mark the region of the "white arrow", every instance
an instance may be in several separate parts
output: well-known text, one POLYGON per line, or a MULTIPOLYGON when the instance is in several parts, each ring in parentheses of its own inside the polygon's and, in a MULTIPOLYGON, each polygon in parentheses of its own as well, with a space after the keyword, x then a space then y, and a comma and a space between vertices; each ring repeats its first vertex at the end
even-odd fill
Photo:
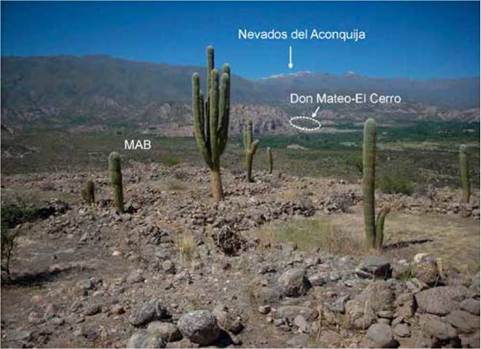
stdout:
POLYGON ((291 69, 293 68, 292 55, 292 46, 289 46, 289 57, 288 68, 291 69))
POLYGON ((319 105, 313 113, 312 114, 313 119, 314 118, 317 117, 317 114, 320 109, 320 107, 319 105))

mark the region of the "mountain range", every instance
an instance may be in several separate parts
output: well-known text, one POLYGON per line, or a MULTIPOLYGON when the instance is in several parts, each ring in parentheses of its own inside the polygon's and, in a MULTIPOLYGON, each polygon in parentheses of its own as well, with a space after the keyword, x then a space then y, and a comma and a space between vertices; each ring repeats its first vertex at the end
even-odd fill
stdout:
MULTIPOLYGON (((168 135, 191 134, 191 76, 195 71, 205 77, 205 68, 130 61, 103 55, 89 56, 63 56, 1 57, 2 125, 11 129, 23 129, 31 127, 94 129, 122 126, 135 126, 157 130, 168 135)), ((358 92, 402 95, 403 103, 398 105, 347 105, 323 106, 318 117, 330 120, 361 120, 369 116, 402 120, 438 119, 445 120, 479 120, 479 77, 451 79, 417 80, 398 78, 373 78, 355 74, 335 75, 310 72, 298 72, 290 74, 279 75, 257 80, 246 79, 236 75, 232 75, 232 128, 234 132, 240 132, 244 117, 254 119, 256 133, 278 133, 293 132, 288 125, 288 117, 312 112, 313 106, 292 106, 287 103, 291 92, 302 94, 329 93, 350 94, 358 92)))

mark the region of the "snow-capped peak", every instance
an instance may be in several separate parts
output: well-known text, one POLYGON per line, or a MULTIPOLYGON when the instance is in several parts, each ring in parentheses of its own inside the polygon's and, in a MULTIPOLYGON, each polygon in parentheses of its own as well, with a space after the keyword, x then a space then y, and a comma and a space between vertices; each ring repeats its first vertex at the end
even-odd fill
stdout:
POLYGON ((272 75, 268 77, 262 78, 263 79, 277 79, 281 78, 298 77, 302 77, 314 74, 312 71, 305 70, 307 71, 301 71, 292 73, 278 74, 272 75))

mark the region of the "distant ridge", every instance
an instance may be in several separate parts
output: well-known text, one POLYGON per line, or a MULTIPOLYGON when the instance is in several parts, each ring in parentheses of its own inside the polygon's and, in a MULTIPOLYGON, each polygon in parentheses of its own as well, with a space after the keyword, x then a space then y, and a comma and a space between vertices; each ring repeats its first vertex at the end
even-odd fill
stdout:
MULTIPOLYGON (((33 125, 52 127, 101 124, 120 125, 131 123, 143 125, 175 122, 187 126, 191 121, 190 109, 191 97, 191 77, 194 72, 205 73, 205 67, 183 66, 133 61, 102 55, 76 56, 62 55, 60 56, 14 57, 2 57, 2 121, 7 127, 21 128, 33 125)), ((289 74, 281 74, 258 80, 249 80, 233 74, 232 89, 232 103, 251 107, 246 109, 253 113, 252 107, 258 105, 266 106, 261 114, 265 117, 268 106, 285 110, 291 108, 287 103, 290 92, 313 94, 318 92, 339 93, 372 92, 401 95, 405 104, 399 107, 402 112, 416 118, 417 110, 428 110, 435 117, 438 109, 450 118, 456 119, 461 111, 471 109, 470 115, 476 114, 472 109, 479 108, 479 77, 456 79, 417 80, 372 78, 355 74, 335 75, 302 71, 289 74)), ((281 114, 274 109, 270 113, 281 114)), ((342 116, 349 118, 350 112, 342 116)), ((425 118, 426 114, 418 117, 425 118)))

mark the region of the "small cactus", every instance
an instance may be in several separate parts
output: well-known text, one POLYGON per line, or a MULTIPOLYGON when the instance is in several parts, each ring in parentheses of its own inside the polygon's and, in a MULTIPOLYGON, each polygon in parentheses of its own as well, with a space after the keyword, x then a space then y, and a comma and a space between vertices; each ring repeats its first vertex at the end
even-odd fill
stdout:
POLYGON ((375 176, 376 154, 376 124, 375 120, 370 118, 364 123, 363 148, 363 179, 362 183, 363 195, 364 217, 364 224, 366 240, 368 245, 373 248, 382 248, 384 237, 384 224, 385 218, 390 211, 389 207, 381 209, 376 219, 375 212, 375 176))
POLYGON ((220 158, 227 144, 228 137, 230 106, 230 68, 228 64, 224 64, 222 74, 219 81, 219 72, 214 67, 214 48, 210 45, 207 49, 207 97, 204 103, 204 97, 200 89, 200 78, 198 73, 194 73, 192 77, 192 100, 194 124, 194 134, 197 146, 211 171, 211 186, 214 199, 217 202, 223 199, 223 193, 220 169, 220 158))
POLYGON ((390 211, 390 207, 385 207, 380 210, 376 219, 376 236, 375 247, 379 249, 381 249, 383 245, 384 237, 384 226, 385 218, 390 211))
POLYGON ((268 157, 269 169, 269 174, 272 174, 273 170, 273 158, 272 151, 270 147, 268 147, 267 150, 268 157))
POLYGON ((85 187, 81 190, 82 197, 87 204, 91 205, 95 204, 95 186, 94 181, 90 179, 85 183, 85 187))
POLYGON ((114 204, 116 208, 119 213, 124 213, 123 190, 122 178, 121 167, 121 160, 120 155, 116 152, 112 152, 109 156, 108 160, 108 164, 113 191, 114 197, 114 204))
POLYGON ((243 137, 244 146, 246 158, 247 180, 248 182, 252 182, 252 170, 253 158, 256 152, 259 141, 257 140, 253 141, 252 120, 249 120, 246 126, 244 126, 243 137))
POLYGON ((470 180, 469 169, 469 164, 467 152, 467 148, 465 145, 461 145, 459 148, 460 176, 463 194, 463 203, 469 203, 471 194, 470 180))

